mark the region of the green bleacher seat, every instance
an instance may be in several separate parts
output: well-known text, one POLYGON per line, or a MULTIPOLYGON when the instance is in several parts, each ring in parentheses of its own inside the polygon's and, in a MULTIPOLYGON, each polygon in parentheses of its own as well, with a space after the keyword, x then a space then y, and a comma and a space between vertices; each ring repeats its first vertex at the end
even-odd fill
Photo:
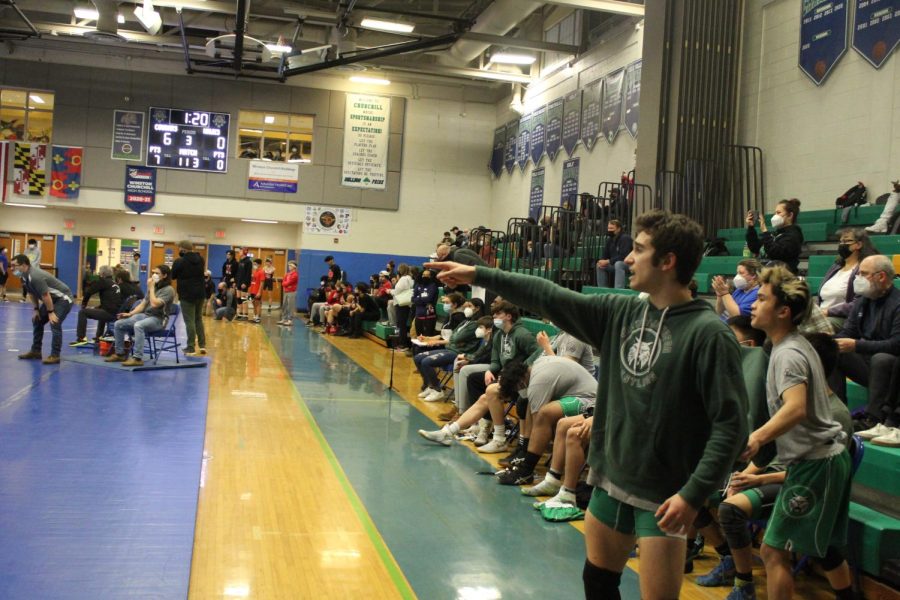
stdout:
POLYGON ((743 251, 746 244, 744 240, 738 240, 736 241, 726 241, 725 244, 728 250, 730 256, 743 256, 743 251))
POLYGON ((562 267, 564 270, 580 272, 582 268, 583 258, 575 256, 577 257, 565 258, 562 262, 562 267))
POLYGON ((864 458, 854 478, 854 482, 895 497, 900 501, 900 448, 892 448, 875 445, 866 441, 864 458))
POLYGON ((890 256, 896 254, 900 254, 900 236, 892 235, 886 235, 882 236, 876 235, 872 235, 870 239, 875 247, 878 249, 879 253, 890 256))
MULTIPOLYGON (((887 559, 896 559, 900 554, 900 520, 861 505, 855 502, 851 502, 849 511, 850 523, 849 529, 850 555, 855 557, 854 564, 870 575, 880 576, 883 561, 887 559)), ((868 456, 869 446, 866 450, 868 456)))
POLYGON ((640 293, 635 290, 628 288, 614 288, 591 286, 584 286, 582 289, 582 293, 588 295, 594 295, 609 294, 633 296, 636 296, 640 293))
POLYGON ((545 331, 550 336, 555 335, 559 330, 555 327, 538 319, 525 317, 518 320, 523 324, 523 326, 535 335, 541 331, 545 331))
POLYGON ((816 295, 818 292, 824 279, 824 276, 817 276, 813 277, 807 277, 805 278, 812 294, 816 295))
POLYGON ((713 257, 703 257, 700 264, 698 271, 712 274, 725 275, 733 275, 736 271, 737 265, 743 258, 740 256, 715 256, 713 257))
POLYGON ((697 289, 698 293, 703 294, 711 293, 710 282, 711 278, 711 274, 706 272, 699 271, 694 273, 694 279, 697 283, 697 289))
POLYGON ((838 257, 834 255, 814 255, 809 257, 807 273, 809 277, 817 277, 824 276, 829 269, 838 257))
MULTIPOLYGON (((839 225, 841 220, 841 210, 831 209, 801 210, 797 222, 802 228, 809 224, 824 223, 839 225)), ((880 206, 869 205, 851 209, 847 224, 848 226, 861 225, 869 225, 875 222, 882 212, 884 207, 880 206)), ((765 215, 768 224, 771 221, 772 213, 765 215)))
POLYGON ((716 235, 729 241, 739 241, 743 242, 746 238, 746 229, 742 227, 740 228, 735 228, 719 229, 716 235))
MULTIPOLYGON (((830 221, 826 222, 818 222, 801 224, 801 228, 806 242, 825 242, 836 231, 842 227, 830 221)), ((746 228, 729 228, 717 230, 717 237, 721 237, 726 239, 726 241, 738 241, 746 239, 746 228)))

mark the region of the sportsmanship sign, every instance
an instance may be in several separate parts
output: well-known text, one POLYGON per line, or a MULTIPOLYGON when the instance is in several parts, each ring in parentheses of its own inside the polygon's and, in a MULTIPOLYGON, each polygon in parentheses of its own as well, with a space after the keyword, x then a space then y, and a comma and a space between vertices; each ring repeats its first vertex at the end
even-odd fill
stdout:
POLYGON ((155 204, 156 174, 156 167, 126 166, 125 191, 125 203, 126 207, 138 213, 144 212, 152 209, 155 204))
POLYGON ((385 190, 386 185, 390 110, 391 102, 389 97, 354 94, 347 94, 344 130, 344 142, 342 176, 342 185, 357 188, 385 190))
POLYGON ((800 36, 799 67, 816 85, 821 85, 836 64, 846 51, 848 34, 847 30, 848 12, 847 8, 849 0, 802 0, 800 36))
POLYGON ((855 19, 852 45, 865 59, 877 69, 889 58, 900 40, 900 6, 896 0, 855 0, 855 19))

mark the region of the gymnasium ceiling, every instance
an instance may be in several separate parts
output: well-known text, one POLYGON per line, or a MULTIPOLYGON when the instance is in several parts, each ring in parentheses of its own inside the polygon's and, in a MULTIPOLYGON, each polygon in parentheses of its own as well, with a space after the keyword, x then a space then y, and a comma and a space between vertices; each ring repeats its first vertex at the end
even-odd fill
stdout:
POLYGON ((639 20, 643 14, 643 0, 556 0, 548 3, 525 0, 340 0, 46 0, 0 0, 0 40, 6 44, 5 55, 13 54, 20 48, 31 51, 66 52, 170 61, 183 72, 286 81, 307 73, 354 74, 408 82, 424 81, 496 87, 511 83, 529 83, 552 62, 574 60, 589 47, 589 32, 613 26, 627 19, 639 20), (582 9, 580 44, 545 41, 545 31, 575 9, 582 9), (368 18, 414 26, 410 33, 383 32, 362 24, 368 18), (537 58, 533 65, 498 64, 490 59, 500 53, 527 54, 537 58), (144 26, 135 13, 149 10, 151 27, 144 26), (152 25, 158 13, 158 30, 152 25))

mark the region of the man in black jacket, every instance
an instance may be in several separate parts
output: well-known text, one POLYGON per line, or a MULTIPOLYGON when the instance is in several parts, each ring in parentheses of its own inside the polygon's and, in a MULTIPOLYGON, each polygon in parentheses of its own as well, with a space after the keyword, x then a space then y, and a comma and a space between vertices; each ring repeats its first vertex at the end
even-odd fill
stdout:
POLYGON ((852 284, 858 296, 842 329, 835 336, 841 354, 836 368, 829 379, 829 386, 847 403, 845 376, 868 388, 868 402, 865 415, 858 420, 857 428, 868 429, 885 420, 891 428, 900 425, 895 398, 896 390, 892 390, 891 379, 900 355, 900 291, 893 286, 894 270, 891 259, 881 254, 865 258, 860 264, 859 271, 852 284))
POLYGON ((98 271, 99 277, 84 289, 82 307, 78 314, 76 340, 69 346, 78 346, 88 343, 86 336, 87 322, 88 318, 97 320, 96 338, 101 337, 105 331, 107 323, 116 320, 116 315, 119 311, 123 300, 120 288, 113 279, 112 269, 107 265, 102 265, 98 271), (99 308, 88 308, 87 303, 93 294, 99 294, 100 300, 99 308))
POLYGON ((607 228, 608 236, 602 255, 596 264, 597 287, 609 287, 609 274, 614 274, 614 288, 625 288, 625 279, 629 271, 624 259, 632 252, 633 241, 630 235, 624 232, 621 222, 615 218, 608 222, 607 228))
POLYGON ((177 289, 187 334, 187 345, 185 349, 185 356, 197 356, 206 354, 205 345, 205 332, 202 320, 203 312, 206 296, 204 276, 205 272, 205 261, 198 253, 193 251, 193 243, 188 240, 184 240, 179 243, 179 259, 175 260, 172 267, 172 279, 177 282, 177 289), (198 346, 195 351, 195 338, 198 346))
POLYGON ((242 314, 246 315, 246 300, 248 296, 252 276, 253 264, 252 260, 246 248, 235 249, 241 257, 237 267, 237 272, 235 278, 235 284, 238 300, 238 315, 242 314))

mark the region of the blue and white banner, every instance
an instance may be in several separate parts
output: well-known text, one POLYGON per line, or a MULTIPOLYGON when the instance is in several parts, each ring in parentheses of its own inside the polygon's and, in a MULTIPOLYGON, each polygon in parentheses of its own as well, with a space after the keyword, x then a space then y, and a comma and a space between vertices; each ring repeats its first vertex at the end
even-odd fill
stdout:
POLYGON ((278 161, 250 160, 248 168, 248 187, 249 191, 267 192, 296 193, 298 188, 299 172, 299 165, 294 163, 287 163, 278 161))
POLYGON ((633 138, 637 138, 638 128, 642 61, 638 60, 626 67, 624 87, 624 123, 626 128, 633 138))
POLYGON ((541 106, 534 111, 531 116, 530 125, 531 134, 530 137, 530 155, 533 163, 536 167, 540 162, 544 153, 545 143, 545 128, 546 106, 541 106))
POLYGON ((559 98, 551 102, 547 106, 546 121, 546 152, 551 161, 554 161, 560 149, 562 141, 563 99, 559 98))
POLYGON ((571 210, 575 210, 577 203, 579 180, 580 157, 564 161, 561 188, 561 206, 568 206, 571 210))
POLYGON ((802 0, 800 35, 799 68, 817 85, 821 85, 846 51, 848 39, 848 0, 802 0))
POLYGON ((581 131, 581 113, 582 93, 580 89, 565 96, 564 101, 564 109, 562 132, 562 143, 568 155, 571 157, 580 137, 581 131))
POLYGON ((880 68, 893 52, 900 40, 900 2, 896 0, 855 0, 855 19, 852 46, 871 64, 876 68, 880 68))
POLYGON ((587 149, 592 150, 601 131, 601 108, 602 88, 603 80, 601 79, 587 85, 583 92, 581 126, 581 139, 587 149))
POLYGON ((509 174, 512 174, 516 163, 517 152, 518 132, 519 120, 510 121, 506 126, 506 138, 505 155, 504 160, 506 169, 509 174))
POLYGON ((113 136, 111 150, 111 160, 125 160, 141 162, 143 157, 144 113, 135 111, 114 110, 113 136))
POLYGON ((495 178, 499 178, 502 174, 504 163, 504 158, 506 146, 506 125, 495 129, 494 139, 491 157, 489 166, 495 178))
POLYGON ((519 122, 518 142, 517 144, 516 161, 521 170, 524 171, 526 165, 530 154, 530 124, 531 114, 522 116, 519 122))
POLYGON ((134 166, 125 166, 125 203, 126 207, 138 213, 142 213, 150 210, 155 206, 156 172, 156 167, 134 166))
POLYGON ((537 221, 539 219, 544 196, 544 191, 545 169, 542 167, 533 170, 531 180, 529 203, 529 216, 537 221))
POLYGON ((602 101, 603 108, 602 125, 601 127, 603 136, 609 144, 612 144, 620 129, 622 116, 624 69, 620 69, 604 78, 603 100, 602 101))

